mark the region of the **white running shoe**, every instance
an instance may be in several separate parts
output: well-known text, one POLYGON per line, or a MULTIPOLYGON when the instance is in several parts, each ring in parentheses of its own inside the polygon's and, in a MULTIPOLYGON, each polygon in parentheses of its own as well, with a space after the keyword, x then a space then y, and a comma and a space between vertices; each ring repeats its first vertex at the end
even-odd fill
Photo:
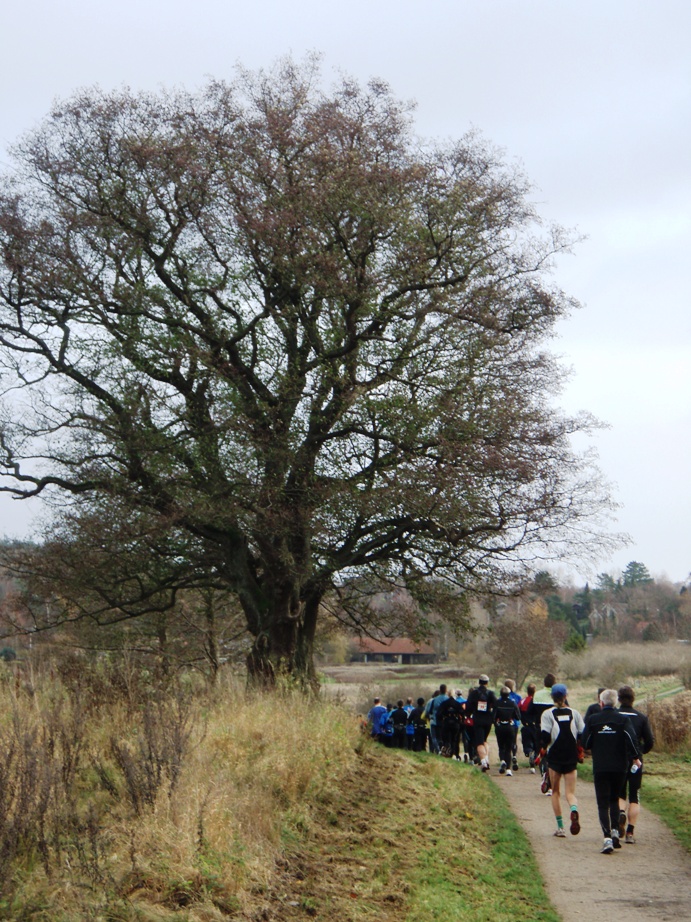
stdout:
POLYGON ((508 769, 506 772, 506 776, 508 777, 512 777, 513 773, 511 769, 508 769))
POLYGON ((605 838, 604 841, 603 848, 601 849, 601 853, 606 854, 611 854, 614 849, 612 838, 605 838))

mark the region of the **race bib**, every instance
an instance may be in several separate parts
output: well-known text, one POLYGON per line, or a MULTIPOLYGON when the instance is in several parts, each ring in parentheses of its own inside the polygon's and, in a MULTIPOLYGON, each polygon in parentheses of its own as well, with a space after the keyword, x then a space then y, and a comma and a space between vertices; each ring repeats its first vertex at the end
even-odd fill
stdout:
POLYGON ((477 710, 481 712, 486 712, 487 710, 487 702, 485 701, 478 701, 477 706, 477 710))

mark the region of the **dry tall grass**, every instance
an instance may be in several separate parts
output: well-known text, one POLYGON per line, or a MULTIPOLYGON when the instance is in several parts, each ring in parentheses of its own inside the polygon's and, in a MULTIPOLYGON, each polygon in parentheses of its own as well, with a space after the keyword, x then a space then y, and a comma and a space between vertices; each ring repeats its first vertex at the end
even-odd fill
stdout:
POLYGON ((62 921, 91 918, 154 920, 171 918, 185 906, 189 921, 222 919, 266 888, 282 845, 310 819, 304 802, 325 796, 325 786, 338 783, 339 773, 350 769, 360 740, 355 719, 335 704, 311 701, 289 691, 273 696, 249 695, 229 677, 212 691, 190 679, 163 687, 141 681, 134 690, 116 670, 84 666, 60 676, 51 668, 18 679, 9 671, 0 674, 0 911, 3 918, 62 921))
POLYGON ((560 659, 559 674, 571 680, 593 679, 593 684, 609 687, 615 687, 636 677, 655 676, 678 676, 680 684, 685 684, 691 676, 691 645, 671 641, 664 643, 629 643, 613 644, 596 642, 580 653, 564 653, 560 659))
POLYGON ((670 698, 648 700, 646 709, 656 741, 655 748, 669 753, 691 752, 691 692, 686 692, 670 698))

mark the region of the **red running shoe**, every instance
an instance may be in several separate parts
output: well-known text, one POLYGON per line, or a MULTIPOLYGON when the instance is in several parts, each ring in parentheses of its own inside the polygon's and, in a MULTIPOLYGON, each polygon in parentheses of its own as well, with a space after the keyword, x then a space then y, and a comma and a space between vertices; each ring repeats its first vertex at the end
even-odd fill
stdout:
POLYGON ((570 833, 573 835, 577 835, 580 831, 579 814, 577 810, 572 810, 571 814, 570 833))

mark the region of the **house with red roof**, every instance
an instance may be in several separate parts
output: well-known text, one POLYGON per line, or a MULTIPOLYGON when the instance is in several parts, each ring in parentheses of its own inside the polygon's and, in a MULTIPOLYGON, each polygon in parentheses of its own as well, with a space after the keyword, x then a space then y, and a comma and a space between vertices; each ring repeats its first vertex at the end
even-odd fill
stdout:
POLYGON ((367 637, 355 639, 353 652, 351 658, 351 662, 374 663, 422 664, 438 663, 439 658, 434 648, 428 644, 414 641, 404 637, 377 640, 367 637))

